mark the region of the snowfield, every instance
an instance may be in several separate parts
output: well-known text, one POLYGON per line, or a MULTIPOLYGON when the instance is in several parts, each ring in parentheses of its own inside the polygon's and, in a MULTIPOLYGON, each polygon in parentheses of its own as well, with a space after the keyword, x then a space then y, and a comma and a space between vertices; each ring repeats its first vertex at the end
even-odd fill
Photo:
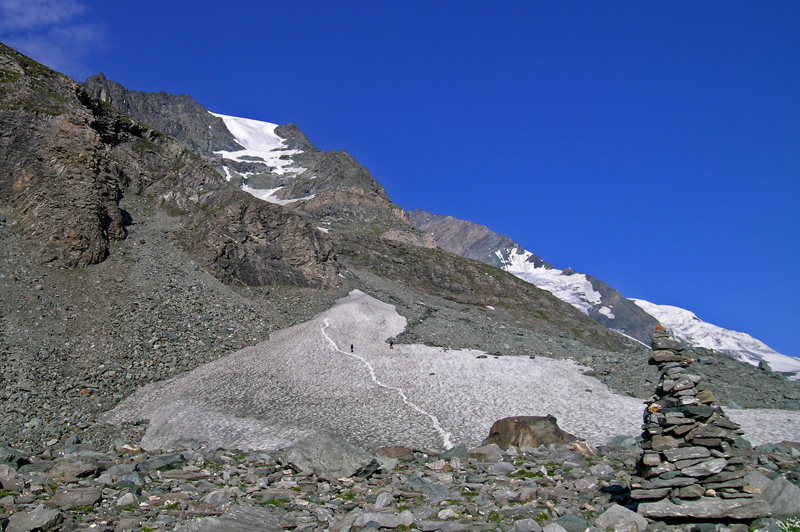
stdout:
MULTIPOLYGON (((494 420, 513 415, 554 415, 563 429, 597 445, 616 435, 639 435, 644 404, 638 399, 615 394, 596 379, 583 374, 584 369, 573 361, 518 357, 494 357, 478 351, 457 351, 418 345, 388 345, 387 339, 401 333, 406 321, 392 307, 357 290, 308 322, 274 333, 270 339, 174 378, 143 387, 104 416, 113 423, 145 418, 151 421, 142 445, 148 450, 198 442, 212 448, 271 449, 290 445, 311 432, 333 432, 358 445, 403 445, 423 449, 441 449, 455 444, 480 445, 494 420)), ((752 443, 787 440, 800 441, 800 413, 785 411, 728 411, 733 419, 742 423, 752 443)))

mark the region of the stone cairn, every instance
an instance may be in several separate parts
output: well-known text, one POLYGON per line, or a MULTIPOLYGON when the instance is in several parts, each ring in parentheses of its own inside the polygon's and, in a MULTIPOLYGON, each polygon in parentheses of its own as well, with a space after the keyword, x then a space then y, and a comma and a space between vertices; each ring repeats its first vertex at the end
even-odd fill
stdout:
POLYGON ((714 394, 704 387, 701 376, 693 374, 688 370, 694 359, 660 326, 656 329, 652 343, 653 353, 649 363, 657 366, 661 374, 655 393, 648 402, 644 415, 642 454, 638 469, 643 480, 632 488, 631 497, 639 502, 639 513, 650 518, 747 520, 770 516, 770 507, 745 480, 747 459, 739 454, 737 447, 742 443, 740 426, 729 419, 719 406, 714 406, 714 394))

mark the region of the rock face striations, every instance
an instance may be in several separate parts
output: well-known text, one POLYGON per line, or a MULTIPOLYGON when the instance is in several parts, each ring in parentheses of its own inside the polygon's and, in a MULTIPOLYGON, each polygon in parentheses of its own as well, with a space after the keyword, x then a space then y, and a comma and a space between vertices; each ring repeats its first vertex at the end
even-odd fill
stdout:
POLYGON ((693 359, 684 353, 680 343, 670 338, 665 330, 659 326, 654 335, 651 363, 659 367, 661 375, 655 394, 648 403, 644 414, 643 453, 640 464, 641 473, 645 480, 630 495, 639 502, 639 513, 650 518, 733 519, 752 519, 770 516, 770 507, 744 480, 746 459, 740 455, 738 448, 749 446, 742 440, 740 427, 729 419, 719 407, 714 407, 714 395, 704 387, 701 377, 687 371, 693 359))
POLYGON ((203 244, 197 244, 194 231, 168 231, 172 240, 198 262, 223 281, 241 284, 261 284, 268 282, 314 286, 336 286, 338 269, 330 239, 301 217, 272 204, 256 201, 251 196, 233 188, 197 155, 181 146, 176 140, 134 120, 88 93, 81 85, 0 44, 0 213, 17 221, 16 231, 33 246, 37 261, 64 267, 77 267, 100 263, 108 256, 110 242, 126 238, 126 226, 135 222, 119 205, 124 194, 144 195, 166 216, 173 217, 173 227, 202 228, 203 244))
POLYGON ((134 119, 177 139, 190 149, 204 156, 211 156, 216 151, 242 149, 220 119, 211 114, 188 95, 174 95, 163 92, 147 93, 129 90, 99 73, 88 78, 82 85, 87 91, 103 101, 117 108, 134 119))

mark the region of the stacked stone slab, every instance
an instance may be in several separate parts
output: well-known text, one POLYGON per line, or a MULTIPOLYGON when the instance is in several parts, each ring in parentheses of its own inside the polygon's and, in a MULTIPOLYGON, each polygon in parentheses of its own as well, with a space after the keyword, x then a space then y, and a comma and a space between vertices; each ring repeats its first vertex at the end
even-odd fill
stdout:
POLYGON ((633 488, 631 496, 639 502, 639 514, 652 518, 727 519, 745 520, 770 516, 770 508, 745 481, 745 458, 740 456, 735 446, 742 434, 739 425, 731 421, 719 407, 715 406, 713 393, 704 387, 701 376, 693 374, 688 370, 693 360, 680 343, 671 338, 668 332, 659 325, 652 342, 653 353, 649 363, 657 366, 662 373, 655 393, 648 402, 644 415, 642 454, 639 465, 642 482, 633 488))

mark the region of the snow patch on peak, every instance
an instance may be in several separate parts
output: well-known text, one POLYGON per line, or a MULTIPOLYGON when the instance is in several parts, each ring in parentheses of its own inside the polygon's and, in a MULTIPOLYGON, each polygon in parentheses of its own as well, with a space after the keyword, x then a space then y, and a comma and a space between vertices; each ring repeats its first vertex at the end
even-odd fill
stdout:
POLYGON ((273 168, 273 173, 280 175, 288 173, 298 174, 306 170, 305 168, 293 167, 291 156, 299 154, 301 150, 289 149, 286 145, 286 141, 274 132, 279 125, 272 123, 214 113, 209 114, 221 118, 235 139, 245 149, 236 151, 220 151, 214 152, 225 158, 237 161, 248 162, 258 162, 262 161, 273 168))
MULTIPOLYGON (((221 119, 234 138, 244 149, 235 151, 220 151, 214 152, 225 159, 239 162, 264 163, 270 168, 270 173, 291 178, 305 172, 306 168, 296 166, 292 157, 299 154, 303 151, 288 148, 284 139, 277 135, 275 131, 278 125, 272 123, 214 113, 209 113, 221 119)), ((265 201, 284 205, 294 202, 313 198, 314 196, 290 199, 278 199, 275 194, 280 187, 273 189, 257 189, 250 187, 245 184, 242 189, 254 196, 265 201)), ((227 181, 231 181, 231 171, 226 165, 223 166, 227 181)), ((246 177, 252 173, 245 172, 242 176, 246 177)))
POLYGON ((516 246, 505 251, 497 251, 496 255, 500 261, 503 269, 522 279, 550 292, 560 299, 572 305, 588 315, 590 310, 596 305, 601 304, 601 294, 595 290, 586 275, 572 272, 572 270, 561 270, 546 266, 536 266, 533 254, 516 246))
MULTIPOLYGON (((646 312, 655 318, 679 340, 687 344, 733 355, 741 361, 756 365, 763 360, 775 371, 786 373, 795 373, 800 372, 800 359, 787 356, 777 352, 762 342, 745 333, 728 330, 723 328, 703 321, 690 311, 677 307, 666 305, 657 305, 641 299, 630 299, 646 312)), ((800 379, 797 375, 792 379, 800 379)))

